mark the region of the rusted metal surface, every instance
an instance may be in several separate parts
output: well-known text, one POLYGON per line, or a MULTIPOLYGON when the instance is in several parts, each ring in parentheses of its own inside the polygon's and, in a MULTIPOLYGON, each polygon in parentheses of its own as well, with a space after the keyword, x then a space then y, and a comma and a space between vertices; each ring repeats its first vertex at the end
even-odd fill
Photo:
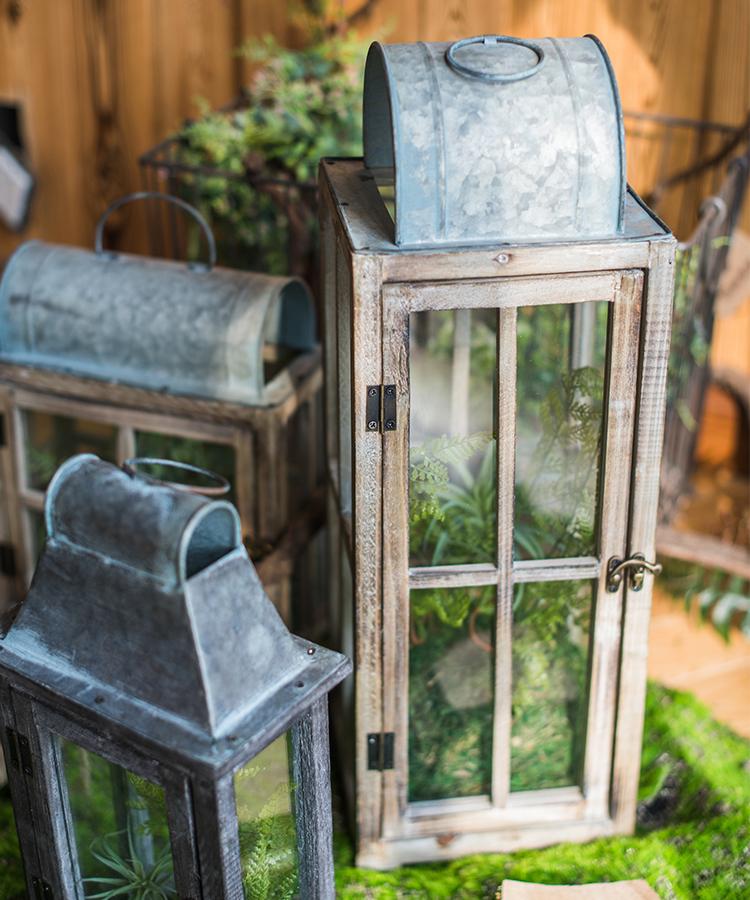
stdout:
POLYGON ((600 42, 592 36, 574 39, 547 38, 530 43, 493 35, 456 43, 372 44, 366 65, 364 103, 365 163, 378 181, 392 181, 395 187, 395 242, 402 247, 417 247, 613 236, 621 232, 625 189, 624 137, 619 97, 610 63, 600 42))

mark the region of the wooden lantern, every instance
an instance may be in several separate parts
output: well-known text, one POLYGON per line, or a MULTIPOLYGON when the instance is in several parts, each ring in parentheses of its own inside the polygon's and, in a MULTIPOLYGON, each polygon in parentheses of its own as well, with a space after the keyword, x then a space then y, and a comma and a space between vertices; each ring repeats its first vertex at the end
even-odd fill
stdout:
MULTIPOLYGON (((255 559, 273 552, 289 523, 301 516, 323 473, 321 371, 311 296, 302 281, 213 267, 213 237, 198 213, 175 197, 156 195, 186 208, 204 225, 210 259, 204 266, 106 252, 101 245, 105 214, 97 228, 96 252, 29 241, 18 249, 8 263, 0 283, 0 413, 3 427, 0 457, 3 502, 0 520, 0 582, 6 607, 24 596, 44 538, 43 493, 55 468, 74 453, 91 452, 118 464, 135 455, 174 459, 217 471, 227 478, 243 523, 243 538, 255 559)), ((288 622, 291 576, 267 586, 288 622)))
POLYGON ((234 506, 130 475, 92 455, 79 455, 62 465, 47 493, 48 536, 28 597, 0 647, 2 736, 29 897, 65 900, 109 896, 230 900, 246 898, 334 898, 326 693, 351 670, 346 658, 291 635, 268 599, 241 542, 240 521, 234 506))
MULTIPOLYGON (((482 105, 467 92, 474 76, 444 70, 444 53, 460 54, 460 45, 404 45, 370 50, 365 83, 365 160, 327 160, 321 166, 327 429, 335 581, 332 619, 342 648, 355 658, 355 679, 340 695, 339 743, 347 757, 345 785, 357 831, 357 861, 376 868, 630 832, 634 826, 642 730, 655 529, 672 294, 674 238, 625 184, 616 90, 601 45, 589 38, 572 41, 540 41, 531 47, 545 66, 517 81, 478 83, 482 105), (525 197, 504 188, 504 203, 518 203, 516 219, 504 208, 473 240, 449 219, 473 208, 496 214, 480 180, 474 195, 452 196, 439 179, 450 181, 455 152, 451 127, 471 129, 486 120, 524 133, 524 173, 540 158, 540 183, 520 178, 507 142, 497 180, 527 184, 525 197), (576 190, 558 190, 557 176, 576 170, 569 154, 584 153, 556 112, 578 78, 578 97, 602 96, 612 118, 609 164, 622 195, 592 235, 576 216, 576 190), (425 109, 438 122, 441 106, 414 100, 414 91, 431 90, 437 79, 447 114, 429 151, 439 157, 427 178, 402 145, 424 125, 425 109), (429 232, 421 244, 408 214, 425 194, 416 221, 432 199, 440 241, 429 232), (544 76, 543 89, 525 106, 522 94, 544 76), (488 238, 495 225, 511 234, 506 240, 488 238), (553 117, 538 119, 540 95, 553 117), (569 77, 555 68, 566 57, 569 77), (541 157, 558 161, 545 171, 541 157)), ((493 146, 464 144, 481 172, 493 146)), ((479 45, 483 54, 507 52, 500 39, 479 45)), ((584 103, 575 126, 584 134, 592 120, 584 103)), ((525 65, 526 58, 510 56, 502 71, 525 65)), ((597 182, 583 176, 578 191, 596 191, 597 182)), ((464 58, 474 71, 492 57, 464 58)))

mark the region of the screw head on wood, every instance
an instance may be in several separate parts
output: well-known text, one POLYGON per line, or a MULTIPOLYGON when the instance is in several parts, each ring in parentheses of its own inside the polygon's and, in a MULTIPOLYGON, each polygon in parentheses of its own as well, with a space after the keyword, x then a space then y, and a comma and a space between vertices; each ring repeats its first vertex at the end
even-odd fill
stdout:
POLYGON ((393 420, 387 420, 386 423, 386 428, 390 430, 391 430, 395 429, 396 425, 395 421, 393 420))
POLYGON ((376 396, 377 392, 377 388, 371 387, 368 392, 368 396, 372 397, 376 396))
POLYGON ((386 389, 386 395, 389 396, 393 396, 395 393, 395 387, 393 386, 387 386, 386 389))
POLYGON ((372 431, 377 430, 378 425, 377 421, 373 420, 372 420, 368 422, 368 429, 372 431))

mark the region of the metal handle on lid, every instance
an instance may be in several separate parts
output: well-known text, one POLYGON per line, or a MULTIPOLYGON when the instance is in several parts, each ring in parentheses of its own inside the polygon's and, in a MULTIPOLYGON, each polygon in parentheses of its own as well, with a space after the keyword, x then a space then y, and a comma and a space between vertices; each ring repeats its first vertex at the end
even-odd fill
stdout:
POLYGON ((167 459, 148 457, 135 457, 125 460, 122 464, 122 470, 132 477, 137 477, 153 483, 165 485, 174 489, 206 496, 224 496, 230 492, 231 487, 227 479, 215 472, 187 463, 167 459), (199 475, 211 483, 207 485, 190 485, 179 482, 168 481, 146 473, 140 470, 144 466, 159 466, 199 475))
POLYGON ((205 270, 210 271, 215 265, 217 256, 215 239, 207 221, 195 207, 178 197, 160 192, 144 191, 128 194, 115 200, 105 211, 97 222, 95 233, 95 253, 100 256, 104 254, 103 241, 104 227, 109 216, 122 206, 135 201, 147 199, 157 199, 169 202, 179 207, 192 216, 203 232, 208 250, 208 262, 205 266, 205 270))
POLYGON ((545 59, 545 53, 541 46, 532 42, 518 38, 500 35, 483 35, 455 41, 446 51, 445 56, 446 63, 456 72, 461 75, 490 83, 512 83, 531 77, 541 69, 545 59), (537 58, 537 62, 529 68, 515 73, 506 74, 485 72, 460 63, 455 56, 456 52, 462 48, 474 44, 494 45, 502 43, 511 44, 521 46, 533 52, 537 58))

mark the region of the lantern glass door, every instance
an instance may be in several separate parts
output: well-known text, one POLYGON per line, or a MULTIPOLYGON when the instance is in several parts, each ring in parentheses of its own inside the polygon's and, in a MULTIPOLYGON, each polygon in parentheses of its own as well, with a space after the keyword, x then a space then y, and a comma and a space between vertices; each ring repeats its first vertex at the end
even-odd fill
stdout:
POLYGON ((409 690, 387 693, 385 712, 392 708, 398 778, 384 782, 386 816, 393 834, 413 834, 412 824, 457 812, 513 816, 516 810, 529 822, 528 806, 559 801, 560 817, 580 816, 585 793, 587 815, 604 814, 600 787, 609 781, 614 702, 604 703, 599 673, 617 669, 617 622, 622 595, 603 595, 602 573, 608 558, 625 547, 635 397, 640 281, 615 290, 621 276, 609 274, 592 287, 584 277, 577 295, 574 276, 565 280, 557 303, 547 278, 528 279, 526 289, 499 299, 490 282, 477 295, 477 305, 451 309, 451 286, 394 286, 385 293, 384 378, 398 385, 400 436, 384 435, 384 606, 408 610, 384 636, 384 658, 399 672, 399 646, 409 647, 402 673, 409 690), (408 487, 408 500, 387 486, 399 471, 408 487))
POLYGON ((61 758, 83 896, 105 898, 120 896, 176 897, 173 866, 164 790, 159 786, 69 741, 61 740, 61 758))
POLYGON ((242 872, 246 898, 266 897, 291 898, 296 895, 298 884, 298 867, 297 844, 294 813, 294 786, 290 768, 291 752, 289 734, 278 738, 234 774, 234 781, 242 872))

